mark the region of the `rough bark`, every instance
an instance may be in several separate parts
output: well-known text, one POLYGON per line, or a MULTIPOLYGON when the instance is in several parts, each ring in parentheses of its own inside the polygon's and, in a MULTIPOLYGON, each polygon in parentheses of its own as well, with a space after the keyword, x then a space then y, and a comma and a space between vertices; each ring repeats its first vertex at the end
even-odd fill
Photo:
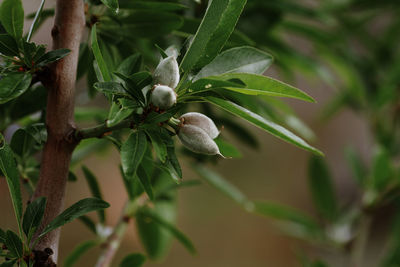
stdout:
MULTIPOLYGON (((73 138, 74 124, 73 117, 76 74, 80 41, 85 23, 83 0, 57 0, 56 6, 55 23, 52 30, 53 44, 53 49, 67 48, 71 50, 70 54, 56 63, 50 68, 50 72, 47 76, 42 78, 42 81, 48 89, 48 94, 46 116, 46 122, 48 134, 48 139, 43 151, 39 181, 33 198, 43 196, 47 198, 47 205, 43 222, 42 228, 58 215, 64 209, 64 200, 66 185, 71 157, 73 150, 78 142, 73 138)), ((49 233, 36 245, 35 249, 39 251, 45 251, 46 248, 50 248, 53 252, 51 259, 57 263, 59 236, 60 232, 57 230, 49 233)))

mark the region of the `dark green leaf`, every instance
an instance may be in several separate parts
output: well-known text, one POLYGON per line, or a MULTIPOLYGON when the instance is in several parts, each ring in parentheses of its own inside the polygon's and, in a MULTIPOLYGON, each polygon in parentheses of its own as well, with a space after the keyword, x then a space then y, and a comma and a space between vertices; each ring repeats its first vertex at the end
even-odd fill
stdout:
POLYGON ((166 161, 167 155, 167 147, 162 138, 158 129, 148 129, 150 130, 146 130, 146 132, 150 138, 151 141, 154 149, 158 158, 160 159, 160 161, 164 163, 166 161))
POLYGON ((145 256, 141 254, 135 253, 136 254, 131 254, 125 257, 120 264, 120 267, 141 267, 144 263, 146 261, 146 257, 145 256))
POLYGON ((94 240, 86 240, 88 241, 84 241, 75 247, 71 253, 67 256, 64 262, 64 267, 70 267, 74 266, 81 257, 84 254, 89 250, 94 247, 98 245, 98 241, 94 240))
POLYGON ((250 47, 236 47, 225 51, 220 54, 212 61, 209 64, 202 68, 200 72, 195 76, 194 81, 204 77, 221 75, 227 73, 242 73, 263 74, 266 70, 272 63, 272 56, 260 50, 250 47))
POLYGON ((121 146, 121 162, 123 170, 125 174, 129 179, 133 178, 137 170, 137 169, 141 162, 145 153, 147 145, 146 135, 141 131, 136 131, 131 134, 125 143, 121 146))
POLYGON ((310 188, 313 199, 314 204, 321 215, 326 219, 332 221, 336 219, 338 215, 338 207, 334 187, 333 187, 331 175, 325 162, 321 157, 314 156, 310 158, 309 167, 309 180, 310 188))
POLYGON ((200 69, 201 68, 213 60, 217 55, 225 44, 232 32, 237 22, 247 0, 222 0, 218 1, 212 1, 209 5, 201 23, 179 67, 185 72, 189 72, 194 68, 200 69))
POLYGON ((119 104, 113 102, 106 122, 107 127, 112 127, 131 115, 135 109, 136 109, 140 106, 137 102, 130 99, 124 98, 120 98, 116 100, 119 104))
POLYGON ((0 34, 0 53, 9 56, 18 56, 19 54, 18 50, 18 46, 14 38, 11 36, 7 34, 0 34))
POLYGON ((139 166, 137 170, 137 174, 136 174, 142 185, 144 189, 149 197, 150 200, 154 200, 154 196, 153 189, 152 187, 150 178, 145 169, 143 166, 139 166))
POLYGON ((0 169, 4 176, 5 175, 8 186, 10 193, 12 202, 18 225, 21 226, 22 210, 22 201, 20 187, 19 175, 15 160, 12 152, 9 146, 5 142, 4 138, 0 133, 0 169))
POLYGON ((187 8, 186 6, 178 3, 167 2, 155 1, 145 1, 142 0, 138 1, 124 1, 120 4, 120 8, 123 9, 143 9, 148 10, 167 11, 173 11, 182 10, 187 8))
MULTIPOLYGON (((103 199, 102 194, 100 190, 100 188, 98 184, 97 179, 91 171, 84 165, 83 164, 82 169, 84 175, 88 184, 93 197, 100 199, 103 199)), ((105 214, 104 209, 99 209, 101 210, 97 210, 97 212, 99 216, 100 222, 103 223, 105 222, 105 214)))
POLYGON ((91 33, 91 47, 95 58, 103 78, 105 82, 113 81, 112 80, 112 79, 108 68, 105 62, 101 53, 97 39, 96 24, 92 26, 91 33))
POLYGON ((248 121, 254 125, 264 130, 281 139, 304 149, 312 152, 318 155, 323 155, 322 152, 306 143, 305 141, 291 132, 281 126, 258 115, 232 102, 220 99, 213 97, 207 97, 206 100, 211 103, 227 111, 248 121))
POLYGON ((0 243, 5 243, 6 238, 6 234, 1 228, 0 230, 0 243))
POLYGON ((367 177, 367 172, 365 167, 359 155, 350 147, 345 150, 345 155, 348 163, 351 169, 353 175, 352 175, 357 183, 362 186, 365 186, 366 181, 367 177))
POLYGON ((127 93, 121 85, 120 83, 116 82, 98 82, 94 84, 94 88, 95 88, 106 95, 110 94, 120 96, 125 96, 129 95, 127 93))
POLYGON ((6 244, 7 248, 13 256, 18 258, 22 258, 23 254, 23 244, 21 240, 18 235, 13 232, 9 230, 7 230, 6 235, 6 241, 5 246, 6 244))
POLYGON ((45 227, 43 231, 39 236, 39 239, 45 235, 49 232, 57 228, 62 226, 67 223, 87 213, 101 209, 104 209, 109 207, 108 203, 100 199, 94 198, 87 198, 79 201, 68 208, 59 215, 51 222, 45 227))
POLYGON ((235 158, 241 158, 242 156, 241 152, 234 146, 231 144, 223 140, 222 138, 218 137, 219 138, 215 139, 214 140, 218 146, 221 153, 223 155, 226 157, 235 158))
POLYGON ((12 73, 5 76, 0 79, 0 104, 3 104, 15 98, 16 98, 22 94, 29 88, 31 81, 32 77, 31 74, 27 73, 12 73))
POLYGON ((59 60, 63 58, 69 54, 71 50, 67 49, 56 49, 58 50, 53 50, 49 52, 48 52, 38 59, 37 66, 37 67, 44 66, 48 64, 59 60))
POLYGON ((140 71, 142 63, 142 57, 140 54, 136 53, 137 54, 134 54, 125 59, 118 67, 116 71, 116 72, 128 77, 131 75, 140 71))
POLYGON ((42 220, 45 211, 46 205, 46 198, 42 197, 41 197, 34 199, 27 207, 23 218, 22 227, 25 234, 28 238, 28 242, 39 226, 42 220))
POLYGON ((95 223, 92 219, 85 215, 83 215, 78 218, 89 230, 95 234, 97 234, 96 224, 95 223))
POLYGON ((102 0, 100 1, 109 8, 113 10, 114 12, 118 12, 119 7, 118 2, 118 0, 102 0))
POLYGON ((390 158, 388 152, 382 147, 380 147, 376 149, 374 153, 374 157, 372 165, 372 185, 374 189, 381 190, 387 185, 390 180, 390 179, 393 174, 393 168, 391 165, 390 158))
POLYGON ((24 129, 18 129, 13 135, 10 145, 14 153, 23 159, 25 159, 30 155, 33 150, 34 152, 34 146, 36 143, 35 139, 24 129))
POLYGON ((11 261, 7 261, 0 264, 0 267, 13 267, 16 265, 14 265, 16 262, 16 260, 9 260, 11 261))
POLYGON ((2 25, 7 32, 17 40, 22 38, 24 22, 24 12, 21 0, 4 0, 0 7, 0 20, 2 25))

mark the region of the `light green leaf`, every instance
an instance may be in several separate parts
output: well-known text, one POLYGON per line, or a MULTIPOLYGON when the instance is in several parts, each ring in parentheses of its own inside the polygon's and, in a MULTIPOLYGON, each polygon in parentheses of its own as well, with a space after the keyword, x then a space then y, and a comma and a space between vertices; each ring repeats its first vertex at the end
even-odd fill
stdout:
POLYGON ((142 254, 136 253, 135 254, 131 254, 125 257, 120 264, 120 267, 141 267, 144 263, 146 261, 146 257, 142 254))
POLYGON ((66 258, 64 262, 64 267, 70 267, 74 266, 81 257, 84 254, 89 250, 94 247, 100 244, 99 243, 99 242, 95 240, 86 240, 88 241, 84 241, 76 246, 73 250, 66 258))
MULTIPOLYGON (((88 184, 93 197, 100 199, 103 199, 101 191, 95 175, 84 165, 83 164, 82 169, 83 173, 86 180, 88 184)), ((105 214, 104 209, 99 209, 101 210, 97 210, 97 212, 99 216, 100 222, 103 223, 105 222, 105 214)))
POLYGON ((32 77, 31 74, 27 73, 12 73, 5 76, 0 79, 0 104, 3 104, 7 102, 16 98, 21 95, 29 88, 31 81, 32 77))
POLYGON ((99 45, 97 39, 96 24, 92 26, 91 35, 91 47, 99 68, 103 78, 105 82, 108 82, 112 80, 109 70, 105 62, 101 53, 99 45))
POLYGON ((43 231, 39 236, 40 239, 49 232, 57 228, 62 226, 71 221, 87 213, 101 209, 104 209, 109 207, 108 203, 100 199, 94 198, 87 198, 79 201, 74 204, 68 208, 59 215, 45 227, 43 231))
POLYGON ((223 47, 233 31, 246 2, 246 0, 213 0, 209 5, 201 23, 179 67, 185 72, 189 72, 194 68, 200 69, 214 59, 223 47))
POLYGON ((0 19, 1 23, 6 31, 17 40, 22 38, 24 22, 24 12, 21 0, 4 0, 0 7, 0 19))
POLYGON ((255 48, 251 47, 243 46, 245 47, 236 47, 225 51, 220 54, 212 61, 209 64, 202 68, 200 72, 195 76, 194 81, 204 77, 221 75, 227 73, 244 73, 263 74, 266 70, 272 63, 273 59, 271 55, 255 48))
POLYGON ((137 169, 141 162, 145 153, 147 145, 146 135, 141 131, 136 131, 131 134, 125 143, 121 146, 121 162, 123 170, 128 179, 133 178, 137 170, 137 169))
POLYGON ((227 111, 248 121, 254 125, 262 129, 283 140, 304 149, 312 152, 318 155, 323 155, 322 152, 306 143, 305 141, 291 132, 281 126, 258 115, 232 102, 217 98, 213 97, 206 97, 205 100, 227 111))
POLYGON ((309 167, 309 180, 310 188, 313 199, 314 204, 321 215, 328 220, 332 221, 336 219, 338 214, 338 208, 337 201, 334 188, 332 183, 332 179, 330 173, 326 164, 323 158, 314 156, 310 158, 309 167))
POLYGON ((22 209, 22 200, 20 188, 19 174, 13 154, 9 146, 5 142, 4 138, 0 133, 0 168, 1 172, 5 175, 11 197, 12 202, 17 221, 19 227, 21 227, 22 209))

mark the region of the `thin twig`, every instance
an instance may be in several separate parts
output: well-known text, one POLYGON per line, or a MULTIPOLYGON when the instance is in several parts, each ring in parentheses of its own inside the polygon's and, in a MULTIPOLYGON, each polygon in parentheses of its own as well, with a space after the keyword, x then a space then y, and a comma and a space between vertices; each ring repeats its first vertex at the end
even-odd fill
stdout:
POLYGON ((32 36, 34 29, 39 18, 45 3, 45 0, 42 0, 38 10, 37 11, 34 18, 29 31, 27 38, 27 42, 29 42, 32 36))

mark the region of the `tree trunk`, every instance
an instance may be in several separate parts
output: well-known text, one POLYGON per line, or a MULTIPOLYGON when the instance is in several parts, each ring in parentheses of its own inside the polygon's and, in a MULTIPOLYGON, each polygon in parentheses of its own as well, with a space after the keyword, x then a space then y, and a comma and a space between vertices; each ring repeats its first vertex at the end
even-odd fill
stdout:
MULTIPOLYGON (((73 150, 77 143, 73 137, 74 125, 73 117, 74 109, 74 98, 77 66, 80 41, 85 23, 83 0, 57 0, 54 26, 52 30, 53 44, 53 49, 67 48, 71 50, 70 54, 61 60, 52 65, 49 75, 41 79, 48 90, 48 94, 46 116, 46 123, 48 134, 48 138, 43 151, 39 181, 33 197, 36 198, 42 196, 47 197, 47 205, 41 229, 59 214, 63 210, 66 185, 71 157, 73 150)), ((58 229, 47 234, 37 245, 34 249, 40 252, 46 251, 47 254, 51 254, 52 249, 53 254, 49 261, 57 262, 59 237, 60 231, 58 229)))

